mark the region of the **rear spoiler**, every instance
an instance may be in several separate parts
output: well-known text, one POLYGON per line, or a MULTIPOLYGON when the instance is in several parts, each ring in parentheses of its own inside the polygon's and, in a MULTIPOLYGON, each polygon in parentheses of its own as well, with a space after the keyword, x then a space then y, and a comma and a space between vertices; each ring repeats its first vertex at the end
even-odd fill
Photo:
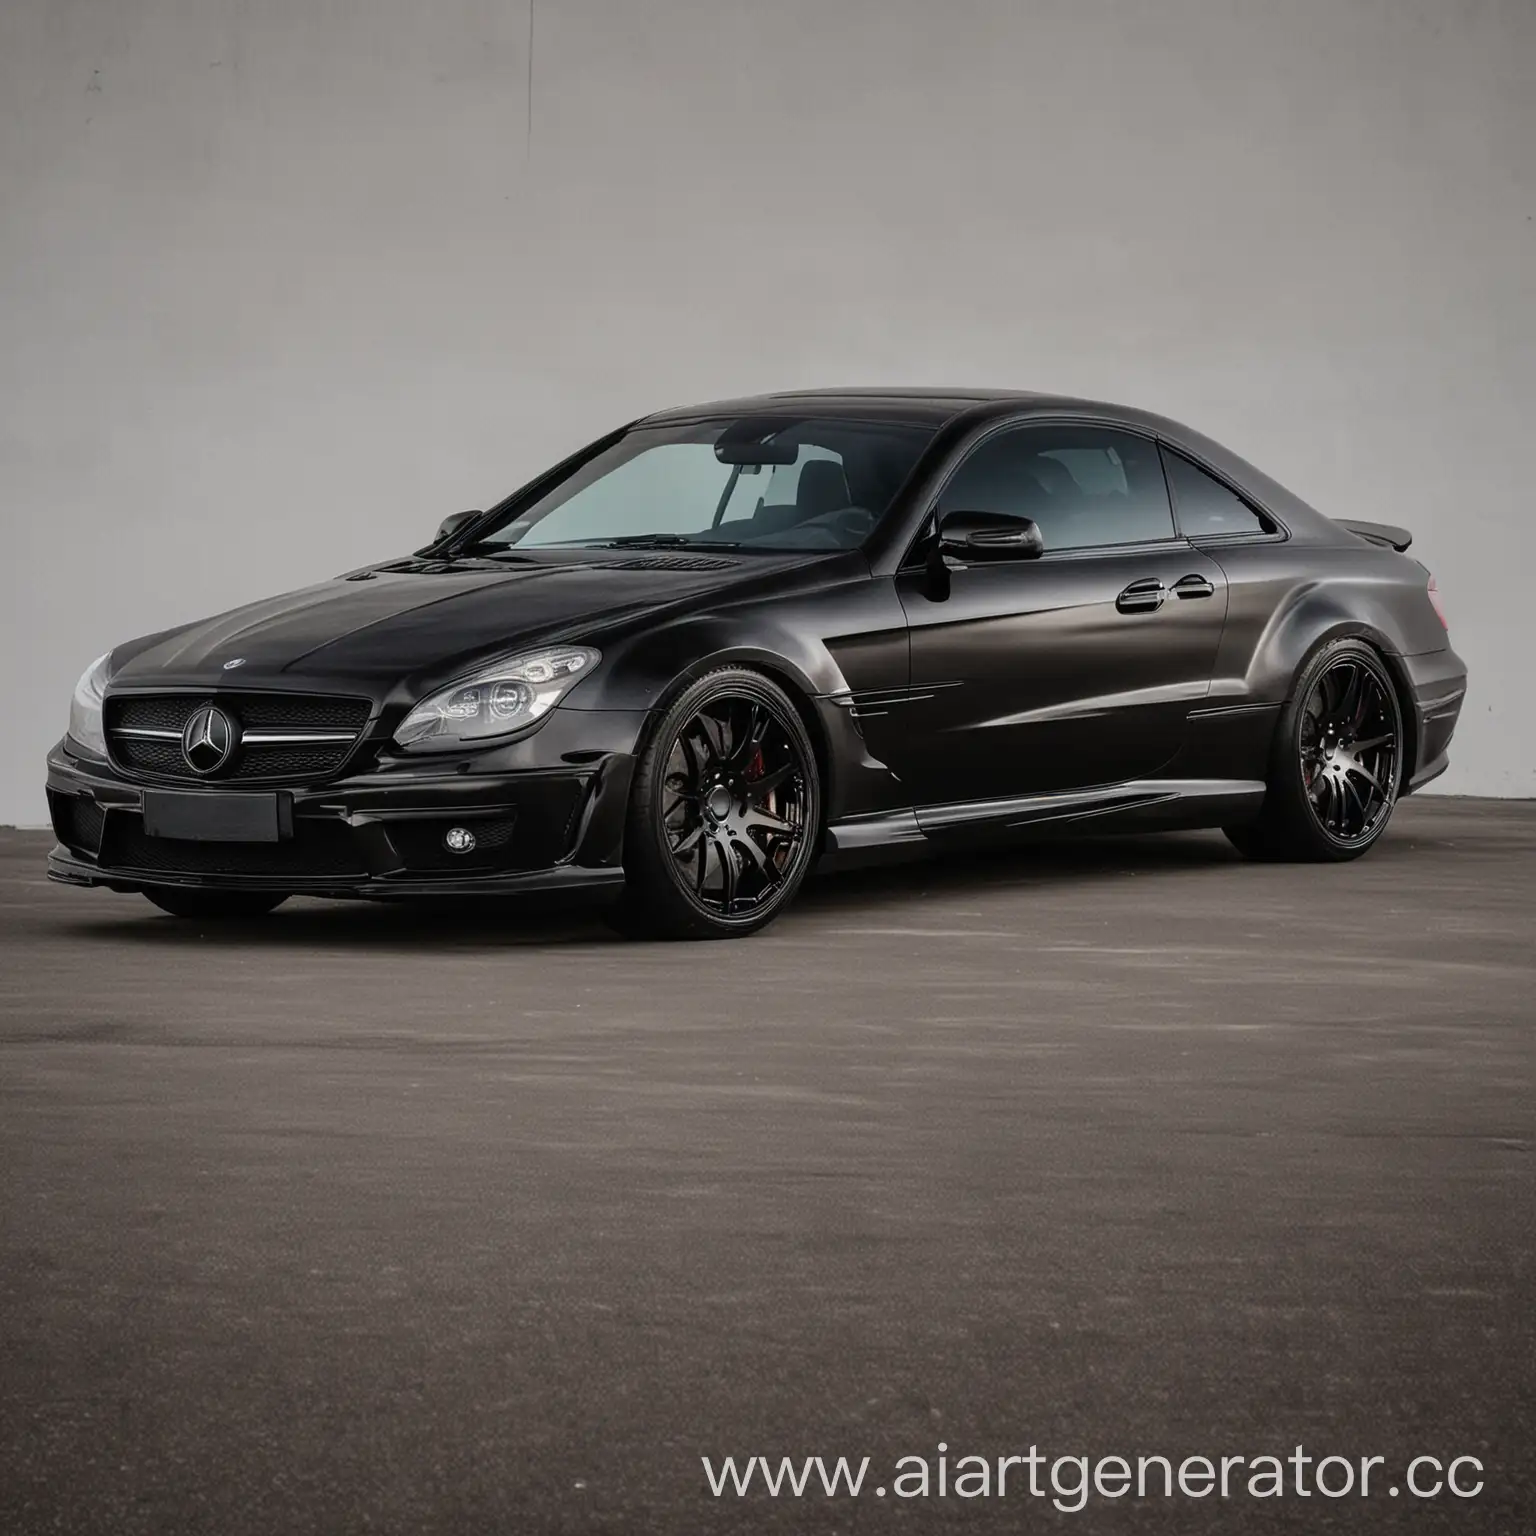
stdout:
POLYGON ((1340 525, 1353 534, 1371 543, 1384 547, 1389 547, 1399 552, 1407 551, 1412 542, 1412 534, 1407 530, 1396 526, 1364 521, 1338 519, 1340 525))

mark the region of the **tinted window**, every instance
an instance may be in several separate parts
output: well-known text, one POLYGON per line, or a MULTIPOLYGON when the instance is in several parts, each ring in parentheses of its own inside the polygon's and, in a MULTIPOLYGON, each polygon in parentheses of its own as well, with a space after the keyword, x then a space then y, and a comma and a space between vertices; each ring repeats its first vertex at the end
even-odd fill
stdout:
POLYGON ((1235 493, 1187 460, 1174 453, 1165 451, 1164 458, 1177 509, 1179 528, 1189 538, 1223 534, 1260 533, 1269 531, 1262 519, 1235 493))
POLYGON ((808 551, 857 547, 871 532, 932 437, 932 427, 831 417, 779 418, 749 416, 634 428, 540 495, 508 505, 503 518, 480 536, 478 547, 489 552, 508 546, 584 545, 651 540, 808 551))
POLYGON ((1004 512, 1031 517, 1040 528, 1047 551, 1171 539, 1175 531, 1166 486, 1155 443, 1131 434, 1089 427, 1030 426, 1007 431, 981 444, 961 466, 940 497, 940 511, 971 510, 1004 512))

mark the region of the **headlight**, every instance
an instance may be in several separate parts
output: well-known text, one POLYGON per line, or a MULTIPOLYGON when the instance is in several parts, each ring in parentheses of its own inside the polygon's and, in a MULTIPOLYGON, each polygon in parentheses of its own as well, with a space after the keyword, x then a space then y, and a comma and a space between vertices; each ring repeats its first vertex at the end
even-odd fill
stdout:
POLYGON ((109 671, 108 664, 110 657, 109 653, 98 658, 83 674, 76 686, 71 700, 68 729, 69 739, 88 753, 105 758, 107 753, 102 720, 103 694, 109 671))
POLYGON ((490 665, 417 704, 393 735, 396 745, 409 750, 440 750, 485 744, 518 731, 544 716, 579 679, 592 671, 601 653, 588 647, 558 647, 520 655, 490 665))

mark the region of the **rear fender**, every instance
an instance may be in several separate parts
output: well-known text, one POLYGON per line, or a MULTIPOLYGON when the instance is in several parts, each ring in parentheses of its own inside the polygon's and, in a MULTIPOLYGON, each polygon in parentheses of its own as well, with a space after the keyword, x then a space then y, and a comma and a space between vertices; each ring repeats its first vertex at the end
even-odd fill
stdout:
POLYGON ((1368 644, 1379 653, 1394 684, 1402 719, 1407 770, 1403 780, 1410 776, 1417 756, 1415 717, 1407 669, 1390 630, 1391 614, 1373 609, 1365 594, 1358 590, 1346 595, 1318 586, 1297 594, 1297 600, 1280 611, 1256 651, 1248 680, 1251 697, 1282 705, 1291 701, 1305 663, 1320 647, 1340 639, 1356 639, 1368 644))

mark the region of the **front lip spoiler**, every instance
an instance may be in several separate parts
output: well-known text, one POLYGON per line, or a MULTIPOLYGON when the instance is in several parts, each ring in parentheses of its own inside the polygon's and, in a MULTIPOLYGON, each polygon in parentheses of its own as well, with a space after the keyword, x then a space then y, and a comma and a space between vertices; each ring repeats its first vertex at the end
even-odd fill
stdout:
POLYGON ((625 879, 622 867, 593 867, 565 864, 544 869, 454 878, 380 877, 301 879, 265 876, 193 876, 133 870, 102 870, 77 858, 61 845, 56 845, 47 858, 47 878, 71 886, 104 888, 120 892, 141 892, 149 886, 218 890, 271 890, 306 896, 383 900, 433 896, 462 897, 560 893, 617 894, 625 879))

